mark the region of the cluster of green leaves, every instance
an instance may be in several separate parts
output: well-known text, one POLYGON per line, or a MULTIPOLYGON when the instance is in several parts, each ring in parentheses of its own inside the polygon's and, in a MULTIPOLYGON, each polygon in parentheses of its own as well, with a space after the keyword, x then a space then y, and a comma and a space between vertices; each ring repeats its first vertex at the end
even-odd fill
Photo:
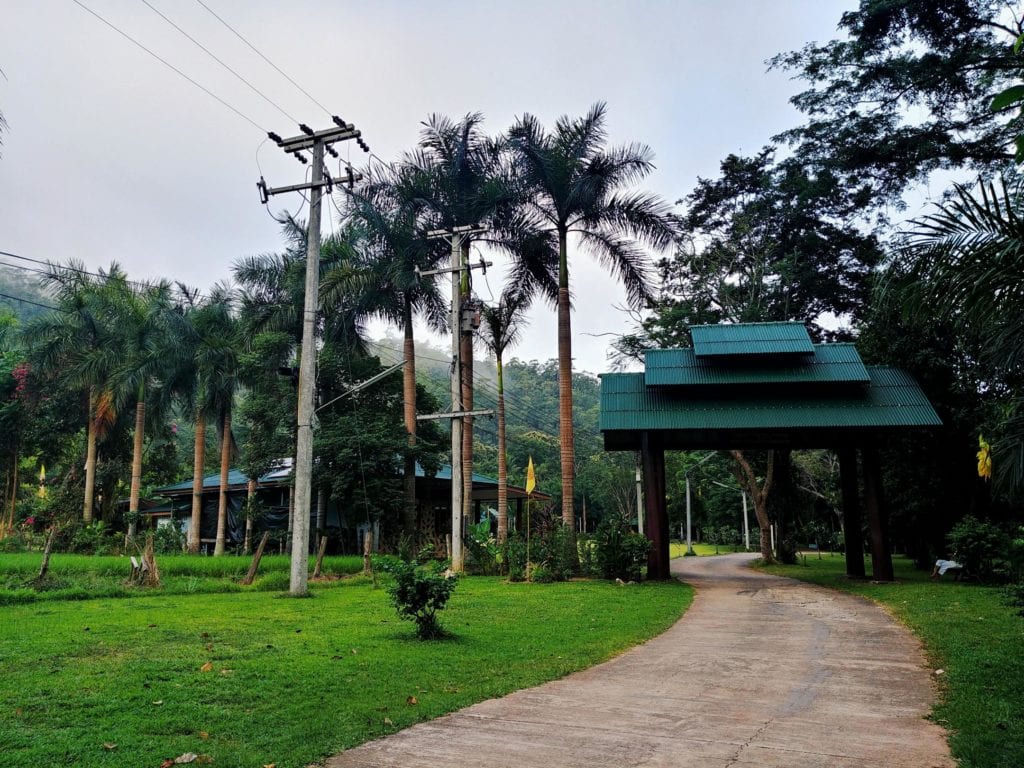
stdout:
POLYGON ((398 558, 389 558, 381 562, 381 568, 393 577, 395 583, 387 589, 399 616, 416 624, 416 636, 423 640, 440 639, 447 634, 438 619, 437 612, 444 609, 458 584, 458 576, 446 571, 446 563, 432 560, 422 563, 415 561, 405 561, 398 558))
POLYGON ((624 581, 639 581, 651 546, 650 541, 644 536, 631 530, 627 520, 620 516, 611 515, 602 520, 594 535, 593 542, 596 562, 602 577, 606 579, 620 579, 624 581))

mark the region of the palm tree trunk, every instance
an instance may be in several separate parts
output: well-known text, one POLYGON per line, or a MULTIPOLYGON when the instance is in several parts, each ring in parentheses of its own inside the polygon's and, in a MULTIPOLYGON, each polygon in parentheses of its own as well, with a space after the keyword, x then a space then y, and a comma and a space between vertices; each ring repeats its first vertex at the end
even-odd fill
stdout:
POLYGON ((219 556, 225 554, 226 542, 227 509, 228 491, 228 477, 230 465, 231 445, 231 416, 230 409, 225 409, 221 445, 220 486, 218 512, 217 530, 214 555, 219 556))
POLYGON ((415 349, 413 331, 412 302, 409 297, 405 297, 403 311, 404 336, 403 349, 403 397, 404 421, 408 438, 409 454, 405 457, 404 472, 403 531, 408 538, 416 535, 416 460, 412 452, 416 444, 416 390, 415 367, 415 349))
MULTIPOLYGON (((463 520, 470 520, 474 509, 472 494, 473 482, 473 417, 464 417, 462 421, 462 440, 463 520)), ((460 343, 461 377, 462 385, 462 408, 466 411, 473 410, 473 332, 461 332, 460 343)), ((469 270, 462 271, 462 280, 460 292, 460 301, 463 307, 470 295, 469 270)), ((462 252, 461 265, 467 265, 469 258, 470 241, 465 237, 462 242, 462 252)))
POLYGON ((136 405, 135 428, 133 439, 133 451, 129 506, 129 525, 126 540, 126 544, 135 538, 137 530, 137 521, 139 510, 139 502, 143 457, 143 448, 145 415, 146 407, 144 397, 144 389, 140 388, 140 396, 136 405))
POLYGON ((251 551, 251 544, 253 525, 253 506, 255 499, 257 483, 257 479, 249 477, 247 487, 247 499, 246 514, 245 535, 243 547, 244 554, 249 554, 251 551))
POLYGON ((501 357, 499 353, 496 357, 497 383, 497 398, 498 498, 497 536, 499 544, 506 542, 508 532, 508 512, 506 436, 505 411, 505 406, 503 382, 503 366, 501 357))
POLYGON ((320 552, 321 542, 325 535, 326 523, 327 501, 327 490, 322 484, 317 491, 316 524, 316 535, 315 539, 317 552, 320 552))
POLYGON ((87 430, 87 445, 83 510, 83 522, 88 525, 92 523, 94 516, 94 507, 93 500, 95 485, 97 446, 97 398, 95 390, 90 390, 89 399, 89 408, 87 430))
POLYGON ((205 436, 206 424, 206 413, 200 412, 197 416, 195 426, 194 459, 191 520, 188 547, 190 553, 194 554, 198 553, 200 546, 202 507, 203 482, 206 440, 205 436))
POLYGON ((559 284, 557 301, 559 388, 559 426, 562 496, 562 520, 571 533, 575 531, 574 502, 574 448, 571 333, 569 281, 567 258, 567 231, 560 227, 558 232, 559 244, 559 284))

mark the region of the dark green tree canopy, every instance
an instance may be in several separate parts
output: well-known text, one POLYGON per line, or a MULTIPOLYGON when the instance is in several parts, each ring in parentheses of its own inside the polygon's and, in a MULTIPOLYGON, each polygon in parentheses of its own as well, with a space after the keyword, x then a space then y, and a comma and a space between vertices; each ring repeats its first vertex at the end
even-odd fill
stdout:
POLYGON ((987 174, 1013 157, 1012 140, 1024 127, 1014 105, 994 114, 988 109, 992 97, 1021 78, 1021 60, 1013 54, 1011 44, 1022 31, 1020 4, 998 0, 862 0, 858 9, 843 14, 838 27, 845 37, 774 57, 770 66, 790 71, 811 86, 791 100, 807 117, 806 123, 775 138, 794 145, 796 159, 817 171, 825 169, 870 193, 872 204, 895 204, 908 185, 925 180, 934 170, 958 168, 987 174))

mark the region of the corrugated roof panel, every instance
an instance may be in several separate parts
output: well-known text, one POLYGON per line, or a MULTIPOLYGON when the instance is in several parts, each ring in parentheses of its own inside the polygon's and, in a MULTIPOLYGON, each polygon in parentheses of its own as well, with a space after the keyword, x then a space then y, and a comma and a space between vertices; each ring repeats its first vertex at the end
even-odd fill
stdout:
POLYGON ((810 337, 804 325, 798 322, 771 322, 767 323, 751 323, 692 326, 690 332, 696 357, 753 356, 784 354, 810 355, 814 350, 810 337))
POLYGON ((787 394, 760 395, 755 391, 746 396, 741 390, 731 397, 687 397, 684 391, 644 386, 644 374, 606 374, 601 377, 601 398, 600 427, 601 431, 620 430, 688 430, 860 428, 921 427, 942 425, 940 419, 912 377, 900 369, 873 367, 868 369, 871 384, 860 393, 844 393, 839 396, 787 394))
POLYGON ((869 380, 868 372, 853 344, 812 345, 814 355, 795 358, 787 356, 784 362, 767 366, 761 357, 758 365, 724 365, 712 358, 698 357, 692 349, 672 349, 648 350, 645 355, 645 383, 649 386, 723 386, 781 384, 866 384, 869 380))

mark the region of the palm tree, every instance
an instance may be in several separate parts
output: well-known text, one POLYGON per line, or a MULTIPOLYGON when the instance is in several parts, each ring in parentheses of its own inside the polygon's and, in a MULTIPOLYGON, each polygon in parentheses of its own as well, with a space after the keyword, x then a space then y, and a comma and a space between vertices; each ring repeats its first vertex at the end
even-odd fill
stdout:
MULTIPOLYGON (((418 149, 403 156, 399 163, 405 169, 395 191, 399 198, 414 203, 421 213, 424 229, 449 229, 463 225, 486 224, 502 216, 516 201, 516 191, 502 159, 505 144, 503 137, 491 138, 482 133, 483 116, 473 112, 457 122, 441 115, 431 115, 424 125, 418 149)), ((472 507, 473 421, 468 417, 463 419, 462 451, 463 499, 463 515, 468 518, 472 507)), ((473 409, 473 334, 463 333, 460 337, 461 387, 462 409, 473 409)), ((471 299, 471 283, 469 271, 463 270, 460 288, 460 305, 471 299)), ((457 269, 468 263, 472 242, 470 237, 463 236, 457 269)), ((453 327, 452 334, 461 332, 453 327)))
POLYGON ((115 262, 106 273, 102 269, 96 277, 88 273, 83 264, 72 261, 66 266, 51 264, 43 280, 54 288, 58 311, 34 318, 25 329, 25 338, 30 348, 30 358, 38 369, 70 389, 84 391, 88 400, 86 431, 87 436, 82 520, 89 525, 94 519, 94 498, 98 444, 115 420, 115 398, 112 386, 113 375, 122 360, 118 329, 110 324, 111 313, 107 310, 111 299, 108 280, 124 275, 115 262))
POLYGON ((911 313, 948 322, 980 346, 978 358, 991 372, 990 389, 1008 391, 1005 410, 995 427, 1002 437, 994 446, 997 464, 1006 470, 995 474, 998 484, 1006 490, 1024 485, 1024 400, 1016 385, 1024 368, 1024 336, 1020 331, 1024 316, 1024 291, 1021 277, 1024 264, 1024 181, 1016 180, 1012 184, 981 182, 976 195, 962 185, 954 185, 954 195, 934 213, 913 221, 882 294, 902 303, 911 313))
POLYGON ((505 543, 508 531, 506 429, 503 366, 503 354, 518 341, 521 330, 522 315, 527 305, 527 301, 514 284, 503 292, 497 305, 485 307, 482 313, 483 342, 495 356, 497 376, 498 503, 498 543, 505 543))
MULTIPOLYGON (((365 251, 370 264, 370 281, 375 289, 362 292, 363 311, 375 313, 403 328, 403 413, 409 448, 404 459, 404 486, 403 529, 406 536, 415 536, 417 515, 415 478, 416 462, 416 372, 413 316, 421 313, 436 330, 446 326, 446 307, 433 278, 420 278, 417 270, 432 270, 445 256, 444 248, 422 236, 416 201, 403 200, 396 192, 407 182, 401 175, 410 173, 408 166, 395 169, 366 169, 367 182, 356 193, 347 195, 345 203, 349 221, 361 230, 357 248, 365 251)), ((332 272, 324 278, 324 304, 339 303, 334 297, 337 281, 332 272)))
MULTIPOLYGON (((120 362, 111 379, 112 390, 115 394, 115 408, 119 412, 135 400, 135 416, 127 540, 133 539, 136 531, 141 483, 148 390, 160 384, 168 371, 169 353, 176 345, 176 340, 170 337, 168 323, 172 310, 169 283, 144 284, 138 288, 130 285, 123 274, 107 281, 108 292, 112 300, 106 304, 109 325, 117 329, 123 351, 120 362)), ((164 410, 158 407, 151 420, 164 410)))
POLYGON ((666 202, 650 193, 622 191, 647 176, 654 167, 651 149, 640 144, 606 148, 605 104, 597 103, 583 118, 560 117, 549 134, 532 114, 523 116, 508 132, 519 173, 532 198, 526 209, 532 221, 531 230, 553 232, 558 241, 558 293, 557 297, 560 419, 560 448, 562 487, 562 515, 564 523, 574 531, 574 456, 572 410, 571 308, 568 245, 571 234, 623 283, 631 303, 638 304, 650 298, 650 264, 639 243, 661 251, 675 240, 678 228, 666 202))

